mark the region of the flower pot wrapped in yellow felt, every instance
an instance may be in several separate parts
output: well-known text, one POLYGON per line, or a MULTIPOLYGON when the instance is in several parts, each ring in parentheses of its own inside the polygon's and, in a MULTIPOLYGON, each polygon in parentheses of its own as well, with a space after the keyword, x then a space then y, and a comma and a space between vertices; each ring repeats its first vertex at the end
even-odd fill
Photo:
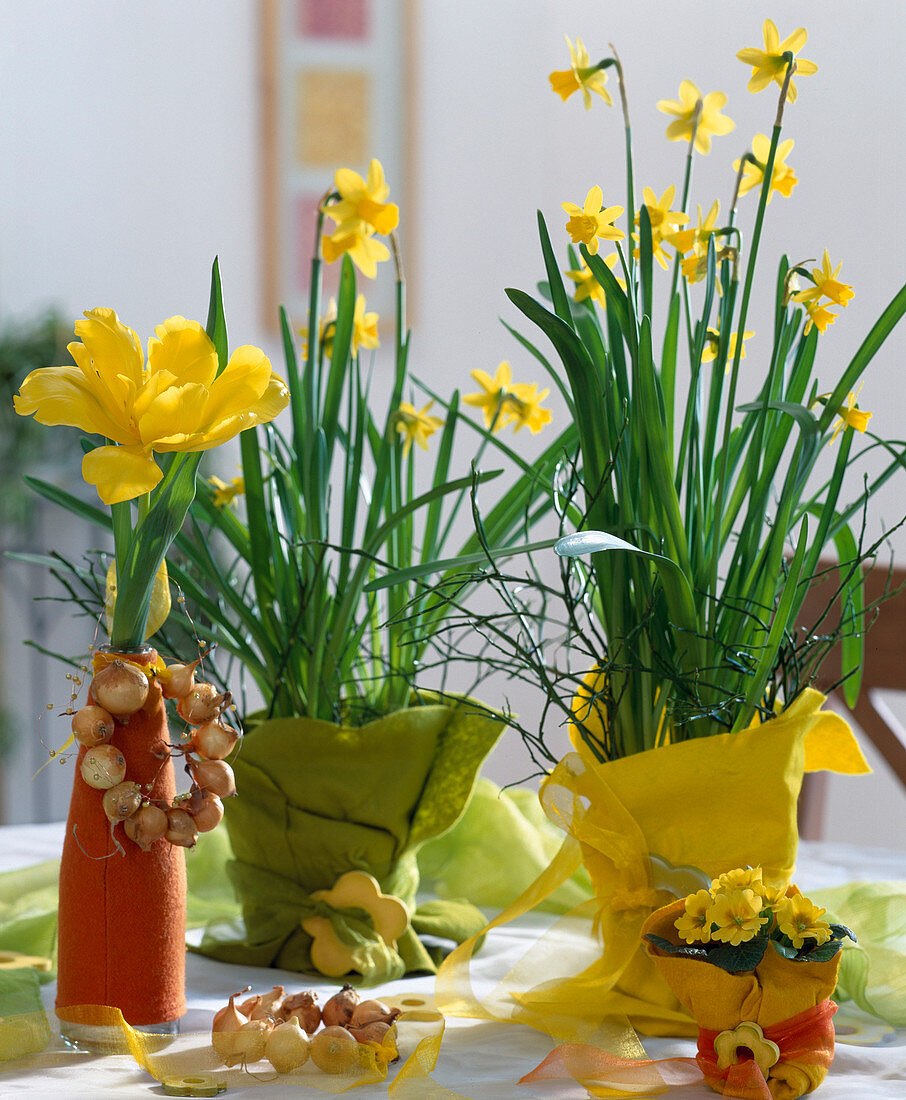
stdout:
POLYGON ((547 815, 577 840, 594 889, 597 927, 603 944, 602 958, 582 974, 560 982, 559 996, 566 1003, 574 999, 572 991, 591 982, 606 1016, 627 1016, 636 1029, 647 1034, 695 1035, 696 1028, 685 1007, 638 944, 643 922, 653 910, 729 869, 761 862, 767 879, 788 884, 794 866, 798 839, 796 809, 803 772, 824 769, 843 772, 869 771, 848 726, 838 715, 820 710, 825 697, 809 688, 774 719, 735 734, 719 735, 672 744, 605 763, 597 763, 586 750, 566 755, 544 784, 540 795, 547 815))
POLYGON ((697 1062, 707 1083, 718 1093, 752 1100, 792 1100, 814 1090, 826 1075, 834 1053, 833 1015, 837 1006, 829 999, 836 985, 842 938, 854 938, 848 928, 823 922, 824 910, 816 907, 794 887, 784 889, 769 885, 758 868, 732 872, 715 880, 710 890, 700 890, 653 913, 643 926, 645 950, 699 1027, 697 1062))

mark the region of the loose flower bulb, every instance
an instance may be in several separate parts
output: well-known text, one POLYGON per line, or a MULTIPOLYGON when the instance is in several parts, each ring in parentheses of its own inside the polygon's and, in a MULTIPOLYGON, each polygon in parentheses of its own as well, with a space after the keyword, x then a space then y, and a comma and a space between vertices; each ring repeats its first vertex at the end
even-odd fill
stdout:
POLYGON ((358 992, 347 983, 324 1004, 322 1011, 322 1018, 325 1026, 337 1026, 345 1027, 351 1019, 354 1010, 359 1000, 358 992))
POLYGON ((228 1004, 216 1012, 212 1024, 212 1034, 222 1031, 236 1031, 248 1018, 235 1007, 235 998, 241 994, 249 992, 252 987, 248 986, 244 989, 230 996, 228 1004))
POLYGON ((90 694, 96 703, 118 719, 126 718, 141 709, 147 698, 149 690, 148 680, 143 670, 135 664, 117 659, 97 673, 91 682, 90 694))
POLYGON ((105 709, 96 705, 87 705, 74 714, 72 720, 72 731, 79 743, 89 748, 104 743, 109 742, 114 733, 115 723, 113 716, 105 709))
POLYGON ((285 998, 280 1007, 277 1014, 280 1019, 284 1021, 295 1015, 304 1029, 310 1036, 316 1032, 321 1023, 322 1017, 321 1009, 317 1002, 317 995, 310 991, 304 991, 285 998))
POLYGON ((126 760, 118 748, 108 744, 101 744, 87 750, 80 764, 80 772, 85 782, 90 786, 99 790, 105 790, 115 787, 123 781, 126 773, 126 760))
POLYGON ((360 1028, 375 1022, 385 1022, 389 1025, 400 1013, 400 1009, 390 1009, 385 1003, 375 1000, 365 1000, 355 1006, 349 1025, 352 1028, 360 1028))
POLYGON ((284 1074, 300 1067, 308 1060, 310 1051, 309 1041, 299 1023, 297 1017, 293 1016, 290 1020, 279 1024, 267 1036, 265 1048, 265 1057, 270 1061, 277 1073, 284 1074))
POLYGON ((379 1046, 383 1043, 385 1036, 389 1032, 391 1025, 385 1021, 379 1020, 375 1020, 359 1028, 350 1027, 349 1030, 358 1043, 373 1043, 379 1046))
POLYGON ((223 1063, 229 1067, 258 1061, 264 1056, 267 1038, 270 1028, 265 1020, 250 1020, 233 1031, 212 1033, 212 1042, 223 1063))
POLYGON ((278 1002, 282 1000, 285 990, 283 986, 275 986, 270 993, 264 994, 259 998, 258 1002, 249 1014, 249 1018, 253 1020, 260 1019, 268 1019, 272 1020, 275 1015, 275 1007, 278 1002))
POLYGON ((342 1074, 352 1067, 358 1059, 358 1044, 348 1030, 339 1026, 328 1026, 316 1034, 311 1040, 310 1051, 311 1060, 322 1071, 329 1074, 342 1074))

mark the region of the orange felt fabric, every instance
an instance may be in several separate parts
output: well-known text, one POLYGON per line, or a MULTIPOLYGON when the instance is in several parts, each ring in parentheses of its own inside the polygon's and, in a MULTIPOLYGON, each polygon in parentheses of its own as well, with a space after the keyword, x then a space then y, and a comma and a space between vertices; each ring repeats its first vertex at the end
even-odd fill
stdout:
MULTIPOLYGON (((121 824, 115 827, 126 856, 116 850, 102 806, 103 793, 86 785, 77 764, 61 863, 58 938, 57 1015, 66 1020, 66 1006, 116 1006, 131 1025, 154 1024, 175 1020, 184 1014, 186 877, 184 850, 160 839, 146 854, 124 837, 121 824)), ((173 761, 152 754, 163 750, 169 734, 163 701, 153 685, 146 708, 122 724, 117 722, 112 743, 122 750, 127 762, 126 778, 143 786, 151 783, 150 798, 171 801, 176 792, 173 761)), ((153 651, 128 655, 128 660, 146 665, 157 658, 153 651)), ((95 657, 95 670, 107 661, 106 654, 95 657)), ((78 763, 86 750, 81 748, 78 763)))

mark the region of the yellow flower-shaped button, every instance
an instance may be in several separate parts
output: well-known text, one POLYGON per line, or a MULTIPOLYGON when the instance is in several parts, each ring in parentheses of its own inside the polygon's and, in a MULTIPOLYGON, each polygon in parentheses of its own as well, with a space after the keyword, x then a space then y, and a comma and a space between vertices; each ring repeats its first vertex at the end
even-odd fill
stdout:
MULTIPOLYGON (((311 896, 314 901, 322 901, 334 909, 362 909, 371 917, 376 932, 389 947, 395 949, 398 937, 403 934, 409 923, 409 914, 405 905, 396 897, 382 893, 376 879, 365 871, 352 871, 342 874, 330 890, 315 891, 311 896)), ((301 920, 302 927, 313 939, 310 951, 312 962, 319 972, 329 977, 339 977, 355 967, 352 949, 338 938, 329 919, 317 916, 301 920)))
POLYGON ((715 1038, 714 1045, 720 1070, 726 1069, 742 1060, 737 1056, 741 1047, 751 1051, 752 1059, 767 1079, 768 1071, 780 1060, 780 1051, 778 1045, 764 1037, 762 1029, 756 1022, 744 1021, 734 1029, 724 1031, 715 1038))

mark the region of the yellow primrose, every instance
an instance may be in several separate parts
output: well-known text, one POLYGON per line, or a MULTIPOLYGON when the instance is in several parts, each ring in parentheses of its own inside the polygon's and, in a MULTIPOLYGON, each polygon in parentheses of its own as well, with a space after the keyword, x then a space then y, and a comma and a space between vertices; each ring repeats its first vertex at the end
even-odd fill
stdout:
POLYGON ((715 896, 710 913, 712 925, 711 939, 736 946, 754 938, 761 930, 766 915, 762 914, 763 900, 755 891, 749 888, 723 890, 715 896))
POLYGON ((212 497, 212 502, 215 507, 222 508, 229 506, 237 496, 243 495, 245 491, 244 478, 240 476, 232 478, 230 482, 226 483, 216 476, 210 476, 207 481, 214 491, 212 497))
MULTIPOLYGON (((706 338, 701 358, 702 363, 709 362, 717 358, 719 346, 720 334, 717 329, 707 329, 706 338)), ((728 373, 735 356, 738 336, 738 332, 733 332, 730 337, 725 371, 728 373)), ((746 358, 745 341, 755 335, 753 331, 744 331, 743 342, 740 354, 740 359, 746 358)))
POLYGON ((705 156, 711 151, 711 136, 722 136, 735 129, 735 123, 728 117, 720 113, 728 98, 723 92, 711 92, 703 97, 695 84, 688 80, 683 80, 679 87, 679 97, 678 101, 662 100, 657 103, 657 108, 664 113, 675 116, 675 120, 667 127, 666 136, 671 141, 690 141, 695 134, 694 148, 705 156))
POLYGON ((847 397, 847 405, 838 409, 839 419, 835 424, 830 442, 831 446, 841 432, 847 427, 863 433, 867 430, 868 422, 873 414, 860 410, 857 406, 858 396, 862 388, 861 384, 856 392, 850 392, 847 397))
POLYGON ((778 907, 776 913, 778 926, 781 933, 786 936, 797 950, 802 948, 807 939, 813 940, 817 946, 824 943, 832 936, 829 924, 821 919, 825 914, 825 909, 816 906, 807 898, 801 895, 795 895, 784 899, 778 907))
MULTIPOLYGON (((673 185, 666 189, 659 200, 654 191, 648 187, 644 188, 643 195, 651 226, 653 256, 664 270, 668 267, 668 257, 662 246, 676 228, 687 223, 689 219, 685 213, 671 210, 677 188, 673 185)), ((634 256, 639 257, 639 249, 634 249, 634 256)), ((640 213, 635 220, 635 224, 639 225, 640 213)), ((636 233, 635 239, 639 239, 636 233)))
POLYGON ((674 923, 681 939, 688 943, 708 943, 711 939, 711 908, 714 900, 708 890, 702 889, 686 897, 684 912, 674 923))
POLYGON ((66 424, 111 441, 87 453, 82 460, 82 477, 96 488, 105 505, 127 501, 151 491, 163 476, 153 454, 171 451, 197 452, 215 447, 248 428, 272 420, 289 402, 288 390, 260 349, 246 345, 235 350, 223 372, 217 376, 218 362, 214 347, 201 324, 176 315, 157 327, 148 345, 147 366, 137 334, 122 324, 111 308, 90 309, 74 327, 79 340, 67 346, 77 366, 46 367, 30 372, 13 401, 19 415, 32 415, 44 425, 66 424))
POLYGON ((591 66, 589 56, 581 38, 576 38, 575 49, 567 35, 566 40, 571 56, 571 69, 564 71, 555 71, 550 74, 549 79, 553 90, 564 101, 577 90, 582 91, 585 107, 588 111, 592 106, 591 91, 599 95, 608 105, 612 105, 612 98, 605 88, 606 74, 596 66, 591 66))
POLYGON ((336 233, 322 238, 322 253, 326 262, 332 263, 348 252, 354 264, 367 278, 376 278, 377 263, 390 259, 390 252, 382 242, 374 239, 374 230, 362 223, 359 228, 344 234, 336 233))
POLYGON ((551 418, 551 411, 541 408, 540 404, 549 393, 547 389, 537 393, 537 384, 511 383, 511 366, 507 360, 499 364, 493 380, 485 371, 478 369, 472 371, 471 375, 481 388, 481 392, 463 396, 463 403, 483 409, 486 426, 495 433, 511 422, 516 422, 515 432, 525 425, 534 433, 540 430, 551 418))
MULTIPOLYGON (((752 140, 752 153, 757 163, 746 160, 744 167, 744 174, 739 187, 739 196, 745 195, 754 188, 760 188, 764 179, 764 173, 770 150, 770 140, 765 134, 757 134, 752 140)), ((793 169, 785 163, 785 159, 795 145, 792 138, 778 144, 775 155, 767 201, 770 202, 775 190, 787 198, 798 181, 793 169)), ((738 171, 741 162, 738 158, 733 164, 734 170, 738 171)))
POLYGON ((570 216, 566 228, 574 244, 583 243, 590 254, 596 254, 598 250, 598 240, 620 240, 624 238, 624 232, 612 224, 623 212, 623 207, 617 206, 602 208, 603 196, 601 188, 596 185, 589 190, 583 208, 568 202, 561 203, 562 209, 570 216))
POLYGON ((762 885, 762 867, 747 867, 732 870, 721 874, 712 881, 711 889, 715 891, 730 889, 750 888, 760 893, 762 885))
POLYGON ((401 403, 396 414, 396 430, 404 436, 402 453, 404 457, 409 454, 413 441, 423 450, 428 450, 427 440, 437 429, 443 426, 444 422, 441 418, 427 415, 434 402, 430 401, 420 410, 416 411, 412 404, 405 402, 401 403))
MULTIPOLYGON (((600 304, 602 308, 606 307, 605 292, 588 266, 584 262, 579 270, 569 270, 564 273, 576 283, 576 289, 573 301, 580 302, 590 298, 600 304)), ((619 258, 616 252, 603 259, 606 265, 613 270, 619 258)), ((618 278, 617 282, 625 291, 625 281, 618 278)))
MULTIPOLYGON (((807 34, 805 28, 798 28, 781 43, 776 25, 770 19, 766 19, 763 25, 764 49, 754 48, 745 48, 737 52, 736 57, 745 64, 753 66, 753 71, 748 84, 748 90, 754 94, 762 90, 773 80, 782 87, 788 63, 785 53, 795 54, 805 45, 807 34)), ((817 64, 802 58, 795 58, 796 76, 811 75, 818 71, 817 64)), ((798 98, 795 83, 791 79, 787 98, 792 103, 798 98)))
POLYGON ((371 159, 367 180, 351 169, 341 168, 335 172, 335 189, 340 196, 340 200, 329 204, 323 209, 338 224, 331 236, 341 238, 351 233, 362 232, 367 228, 382 234, 388 234, 399 224, 399 210, 396 204, 384 202, 390 193, 380 161, 371 159))
POLYGON ((796 302, 804 302, 816 300, 821 297, 826 297, 831 302, 845 308, 854 295, 853 287, 843 283, 837 279, 842 267, 842 262, 833 269, 828 252, 825 248, 821 267, 812 269, 811 274, 815 285, 793 295, 792 300, 796 302))

